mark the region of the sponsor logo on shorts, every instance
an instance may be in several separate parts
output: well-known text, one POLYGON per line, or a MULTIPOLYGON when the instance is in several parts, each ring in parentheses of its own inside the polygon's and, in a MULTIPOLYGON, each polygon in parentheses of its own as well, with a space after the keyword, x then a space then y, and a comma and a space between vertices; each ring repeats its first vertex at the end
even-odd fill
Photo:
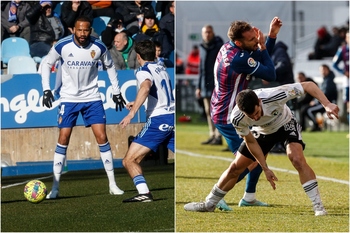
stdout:
POLYGON ((163 132, 169 131, 173 131, 174 130, 174 126, 171 126, 167 124, 162 124, 157 128, 161 131, 165 131, 163 132))

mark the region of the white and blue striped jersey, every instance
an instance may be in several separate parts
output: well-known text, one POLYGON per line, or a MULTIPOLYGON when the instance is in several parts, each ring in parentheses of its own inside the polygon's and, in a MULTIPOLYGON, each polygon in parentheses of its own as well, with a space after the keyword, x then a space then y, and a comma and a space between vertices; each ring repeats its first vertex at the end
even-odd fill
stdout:
POLYGON ((138 82, 138 86, 140 86, 142 82, 148 79, 152 82, 152 85, 147 99, 144 104, 145 104, 147 118, 167 114, 171 114, 175 112, 175 101, 172 90, 172 86, 170 80, 169 74, 167 73, 166 69, 167 68, 156 62, 146 62, 143 66, 136 70, 135 74, 138 82))
POLYGON ((262 102, 263 115, 260 119, 256 121, 250 118, 240 111, 237 105, 234 108, 231 114, 231 122, 235 128, 238 135, 245 136, 249 134, 250 128, 260 134, 265 134, 263 135, 271 134, 275 132, 291 120, 293 116, 292 112, 286 104, 287 100, 293 99, 299 97, 305 93, 303 88, 300 83, 295 83, 291 84, 288 84, 272 88, 263 88, 254 90, 258 97, 262 102))
POLYGON ((108 76, 112 85, 113 94, 120 94, 119 82, 113 61, 107 48, 99 39, 90 36, 90 42, 87 46, 83 47, 75 43, 73 34, 58 41, 51 49, 47 56, 46 56, 41 68, 42 82, 43 90, 50 90, 50 78, 51 68, 57 60, 59 60, 61 71, 61 78, 62 80, 59 94, 62 102, 87 102, 101 100, 101 96, 98 87, 98 64, 101 60, 107 70, 108 76))

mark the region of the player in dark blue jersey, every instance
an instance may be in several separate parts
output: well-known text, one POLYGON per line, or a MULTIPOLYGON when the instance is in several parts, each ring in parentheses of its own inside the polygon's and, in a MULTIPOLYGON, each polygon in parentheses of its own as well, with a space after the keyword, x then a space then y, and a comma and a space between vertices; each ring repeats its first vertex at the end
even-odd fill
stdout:
MULTIPOLYGON (((228 36, 230 40, 223 45, 218 53, 214 69, 215 85, 211 100, 211 115, 213 122, 225 139, 231 151, 235 154, 242 140, 235 131, 229 119, 231 113, 236 104, 235 100, 238 93, 248 87, 248 84, 252 76, 263 79, 267 81, 274 81, 276 77, 274 65, 270 57, 276 40, 277 35, 282 25, 282 21, 278 17, 274 17, 270 24, 270 28, 266 43, 263 33, 257 28, 244 21, 233 21, 228 31, 228 36)), ((257 182, 262 171, 260 166, 254 163, 241 174, 239 181, 248 173, 245 193, 243 197, 239 202, 239 206, 267 206, 267 204, 256 200, 255 194, 257 182)), ((230 210, 227 206, 224 201, 220 201, 218 208, 230 210)))

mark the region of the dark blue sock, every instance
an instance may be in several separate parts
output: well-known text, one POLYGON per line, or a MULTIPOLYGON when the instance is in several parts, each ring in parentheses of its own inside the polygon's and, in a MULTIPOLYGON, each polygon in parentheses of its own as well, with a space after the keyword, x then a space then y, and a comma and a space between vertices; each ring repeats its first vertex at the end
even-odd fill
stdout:
POLYGON ((249 172, 249 170, 247 167, 240 175, 238 178, 237 182, 236 183, 240 182, 249 172))
POLYGON ((256 186, 258 182, 260 175, 262 171, 262 169, 260 165, 257 165, 256 168, 255 168, 250 172, 249 173, 247 177, 246 186, 246 190, 244 190, 248 193, 255 193, 256 191, 256 186))

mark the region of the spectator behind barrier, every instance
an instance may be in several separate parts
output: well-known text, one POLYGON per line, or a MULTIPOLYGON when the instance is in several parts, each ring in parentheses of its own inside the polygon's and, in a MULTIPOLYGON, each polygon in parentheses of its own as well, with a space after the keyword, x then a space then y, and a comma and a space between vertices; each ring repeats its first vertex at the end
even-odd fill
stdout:
POLYGON ((114 40, 114 46, 112 46, 109 50, 112 58, 115 65, 116 70, 122 70, 135 69, 139 68, 140 65, 137 61, 134 42, 132 38, 128 36, 126 32, 123 31, 115 35, 114 40))
POLYGON ((91 20, 92 23, 93 19, 93 11, 91 6, 88 2, 84 1, 78 1, 74 0, 72 1, 64 1, 61 7, 61 15, 60 17, 63 24, 65 28, 65 35, 69 35, 73 33, 74 24, 76 20, 79 16, 83 15, 87 17, 91 20))
POLYGON ((1 33, 1 40, 11 37, 19 37, 23 38, 29 42, 30 42, 30 25, 26 17, 26 13, 30 8, 29 3, 22 1, 12 1, 3 4, 6 4, 2 12, 1 17, 1 26, 2 24, 1 33))
MULTIPOLYGON (((327 64, 322 64, 319 68, 323 78, 323 81, 320 88, 325 95, 332 103, 336 103, 337 101, 338 94, 336 85, 334 81, 335 76, 333 71, 331 71, 327 64)), ((321 131, 321 129, 316 119, 316 114, 319 113, 324 113, 325 111, 322 105, 322 104, 317 101, 313 102, 315 103, 311 103, 312 106, 309 106, 306 111, 306 117, 307 117, 312 121, 313 125, 311 131, 311 132, 320 131, 321 131)))
POLYGON ((32 57, 38 57, 42 58, 43 56, 47 55, 51 48, 54 43, 64 36, 64 28, 59 18, 53 15, 52 2, 50 1, 40 1, 34 5, 27 12, 26 16, 30 24, 30 53, 32 57))

